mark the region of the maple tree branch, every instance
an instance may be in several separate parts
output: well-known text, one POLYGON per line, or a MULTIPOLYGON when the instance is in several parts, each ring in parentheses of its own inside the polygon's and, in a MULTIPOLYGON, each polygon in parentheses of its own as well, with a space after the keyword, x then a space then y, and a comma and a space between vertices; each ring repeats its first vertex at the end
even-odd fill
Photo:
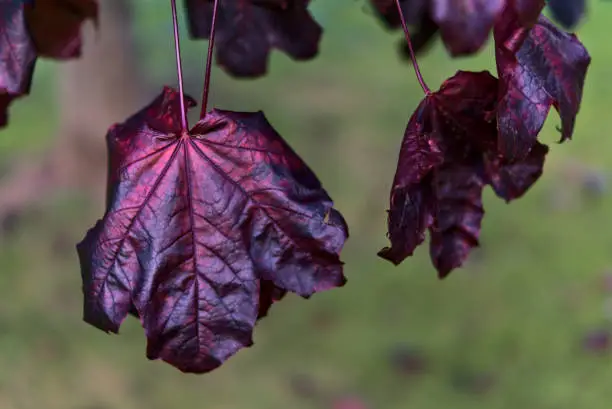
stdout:
POLYGON ((181 59, 180 48, 180 42, 178 28, 177 9, 176 4, 176 0, 171 0, 172 18, 173 22, 174 38, 174 42, 178 80, 180 100, 181 114, 181 122, 183 131, 188 131, 188 124, 185 106, 184 97, 183 79, 181 59))
POLYGON ((396 5, 402 26, 408 46, 413 67, 416 73, 417 79, 423 90, 426 95, 430 95, 431 93, 430 89, 426 84, 421 73, 415 54, 413 48, 411 39, 405 18, 400 4, 400 0, 395 0, 396 5))
POLYGON ((207 55, 205 72, 204 85, 203 89, 201 110, 200 119, 203 119, 206 115, 210 82, 211 72, 211 66, 214 46, 215 28, 218 6, 219 0, 215 0, 213 7, 213 12, 210 31, 207 55))

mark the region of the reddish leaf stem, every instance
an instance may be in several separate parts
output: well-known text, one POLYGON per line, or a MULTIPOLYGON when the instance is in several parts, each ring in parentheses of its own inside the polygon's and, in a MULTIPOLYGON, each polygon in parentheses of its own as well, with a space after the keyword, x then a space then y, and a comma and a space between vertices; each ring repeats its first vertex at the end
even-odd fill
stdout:
POLYGON ((188 125, 184 97, 183 79, 180 49, 180 43, 178 27, 177 9, 176 4, 176 0, 171 0, 172 18, 173 22, 174 36, 174 41, 176 60, 180 100, 181 116, 181 120, 182 130, 186 132, 189 130, 188 125))
POLYGON ((211 65, 213 56, 215 29, 216 20, 219 0, 215 0, 213 7, 213 13, 209 38, 208 49, 206 63, 204 83, 202 98, 201 112, 200 117, 202 120, 206 115, 210 82, 211 72, 211 65))
POLYGON ((430 89, 426 84, 421 73, 415 54, 413 48, 409 32, 402 9, 401 10, 400 0, 395 0, 402 26, 408 46, 412 63, 418 80, 423 90, 426 95, 430 95, 431 93, 430 89))

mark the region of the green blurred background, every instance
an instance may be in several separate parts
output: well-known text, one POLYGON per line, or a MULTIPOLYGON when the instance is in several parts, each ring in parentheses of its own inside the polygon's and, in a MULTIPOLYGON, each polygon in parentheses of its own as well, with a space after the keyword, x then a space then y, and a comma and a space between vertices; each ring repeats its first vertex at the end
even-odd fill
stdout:
MULTIPOLYGON (((612 403, 612 358, 605 349, 612 316, 612 263, 612 200, 607 183, 612 170, 612 138, 608 135, 612 96, 612 50, 606 26, 612 21, 612 3, 594 0, 578 34, 593 56, 573 141, 558 145, 558 116, 553 111, 540 138, 552 146, 542 178, 524 198, 507 206, 487 188, 481 248, 473 252, 465 267, 439 282, 429 259, 427 244, 397 268, 375 255, 387 242, 385 235, 389 191, 406 122, 422 96, 412 68, 397 56, 400 32, 388 33, 365 8, 364 0, 313 1, 312 11, 326 30, 318 59, 298 64, 277 52, 272 55, 268 76, 259 80, 234 80, 218 69, 213 71, 211 105, 222 109, 261 110, 317 173, 352 228, 345 252, 347 287, 316 295, 307 301, 291 295, 275 307, 256 329, 254 347, 241 351, 218 370, 202 376, 183 374, 165 363, 146 360, 144 334, 136 319, 126 319, 119 336, 109 336, 81 321, 82 297, 78 260, 73 246, 101 214, 103 203, 93 201, 77 189, 57 191, 19 219, 0 240, 0 409, 165 409, 184 408, 229 409, 306 409, 339 407, 338 399, 354 395, 370 408, 393 409, 491 408, 570 409, 608 409, 612 403), (585 348, 585 337, 594 337, 590 348, 585 348)), ((37 69, 32 95, 14 104, 10 127, 0 132, 0 164, 4 175, 19 161, 33 161, 57 144, 59 102, 56 80, 61 64, 41 62, 37 69)), ((146 96, 153 99, 164 84, 176 85, 168 2, 133 0, 136 10, 133 25, 144 75, 155 85, 146 96)), ((433 89, 459 69, 494 69, 493 51, 489 46, 476 58, 451 60, 439 43, 419 59, 426 80, 433 89)), ((206 42, 189 42, 181 14, 187 92, 200 97, 206 42)), ((104 182, 92 187, 103 195, 104 182)))

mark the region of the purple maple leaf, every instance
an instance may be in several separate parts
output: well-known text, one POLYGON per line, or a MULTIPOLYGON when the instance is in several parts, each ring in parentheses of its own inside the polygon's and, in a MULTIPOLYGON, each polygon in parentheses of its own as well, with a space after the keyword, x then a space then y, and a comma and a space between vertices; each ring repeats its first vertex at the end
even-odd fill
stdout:
MULTIPOLYGON (((84 320, 105 331, 116 332, 129 311, 141 318, 148 341, 147 354, 149 359, 161 358, 185 372, 206 373, 217 367, 240 349, 251 345, 253 328, 257 319, 264 315, 272 303, 289 291, 308 297, 317 292, 344 285, 345 279, 339 254, 349 234, 345 222, 314 174, 273 129, 261 112, 247 113, 213 110, 187 133, 181 133, 179 93, 166 87, 162 94, 150 105, 123 123, 112 127, 107 136, 110 162, 107 211, 105 215, 77 246, 81 262, 85 300, 84 320)), ((189 106, 196 105, 191 98, 185 97, 189 106)))

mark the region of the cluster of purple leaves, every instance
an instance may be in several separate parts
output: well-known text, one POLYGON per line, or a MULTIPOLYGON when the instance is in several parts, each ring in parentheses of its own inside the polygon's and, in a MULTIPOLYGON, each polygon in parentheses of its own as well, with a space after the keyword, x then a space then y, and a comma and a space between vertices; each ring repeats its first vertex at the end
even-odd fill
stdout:
MULTIPOLYGON (((410 28, 413 50, 418 53, 428 48, 440 34, 447 50, 453 56, 471 55, 479 51, 487 40, 496 19, 506 6, 514 9, 520 19, 526 26, 530 26, 538 16, 546 3, 553 17, 567 29, 573 28, 586 13, 586 0, 501 0, 460 0, 451 2, 444 0, 399 0, 403 15, 410 28)), ((400 29, 401 23, 395 0, 370 0, 376 14, 388 29, 400 29)), ((409 56, 408 44, 402 39, 401 46, 404 55, 409 56)))
MULTIPOLYGON (((445 277, 454 269, 462 265, 472 248, 479 245, 479 236, 483 217, 482 192, 485 185, 491 185, 498 196, 508 202, 522 196, 540 177, 548 147, 536 140, 551 107, 555 107, 561 118, 561 142, 571 138, 580 104, 585 77, 591 58, 576 36, 562 31, 540 13, 542 7, 515 0, 491 17, 499 79, 486 72, 459 72, 443 84, 440 89, 423 100, 410 120, 404 136, 391 192, 388 229, 391 246, 382 250, 378 255, 398 265, 424 241, 426 229, 430 232, 430 255, 440 277, 445 277)), ((458 50, 466 49, 460 37, 451 37, 449 46, 458 50)))
MULTIPOLYGON (((166 87, 157 99, 122 123, 112 126, 108 132, 109 168, 106 212, 78 246, 83 284, 85 321, 105 331, 117 333, 128 313, 139 318, 147 335, 147 356, 151 359, 161 358, 185 372, 203 373, 216 368, 241 348, 251 346, 254 326, 289 291, 305 297, 346 283, 339 254, 348 236, 348 226, 313 172, 274 130, 261 112, 245 113, 216 110, 204 114, 192 128, 183 130, 181 106, 194 107, 194 100, 166 87)), ((477 242, 483 213, 480 193, 487 183, 507 202, 521 196, 539 178, 548 148, 536 139, 551 106, 561 113, 563 140, 571 138, 590 56, 575 36, 561 31, 540 14, 544 2, 521 0, 463 0, 450 4, 440 0, 402 0, 411 23, 426 23, 441 35, 452 56, 479 51, 490 31, 494 32, 499 79, 486 72, 460 72, 423 100, 410 120, 401 149, 398 169, 392 189, 388 231, 392 246, 379 253, 396 264, 407 258, 422 241, 427 228, 431 233, 432 257, 441 277, 460 265, 477 242)), ((97 20, 96 0, 0 0, 0 107, 5 119, 9 102, 29 92, 35 60, 39 56, 66 59, 80 55, 80 26, 87 19, 97 20)), ((218 16, 217 61, 227 72, 240 77, 263 76, 271 49, 278 48, 297 60, 312 59, 317 53, 322 30, 307 10, 309 0, 222 0, 218 16)), ((212 0, 184 0, 192 37, 207 38, 211 29, 212 0)), ((385 18, 395 22, 391 0, 371 0, 385 18)))
MULTIPOLYGON (((309 60, 317 56, 323 31, 308 10, 311 0, 221 0, 219 8, 215 41, 217 62, 225 71, 236 77, 260 77, 266 73, 271 49, 278 49, 297 61, 309 60)), ((506 5, 515 8, 522 22, 532 24, 539 15, 545 4, 545 0, 400 0, 403 13, 411 28, 412 46, 417 52, 424 50, 439 33, 451 56, 469 55, 478 52, 486 41, 497 17, 506 5)), ((191 37, 206 40, 209 36, 214 0, 184 0, 191 37)), ((586 0, 549 0, 547 4, 553 16, 566 28, 573 28, 586 12, 586 0)), ((395 0, 369 0, 379 19, 391 30, 401 27, 395 0)), ((408 55, 408 50, 406 42, 402 40, 402 46, 408 55)))

